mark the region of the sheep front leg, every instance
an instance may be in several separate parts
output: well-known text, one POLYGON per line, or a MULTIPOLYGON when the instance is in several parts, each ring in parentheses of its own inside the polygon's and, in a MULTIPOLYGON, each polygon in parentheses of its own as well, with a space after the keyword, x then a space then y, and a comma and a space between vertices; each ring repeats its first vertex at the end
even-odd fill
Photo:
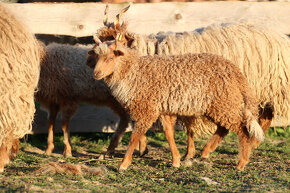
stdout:
POLYGON ((16 155, 19 149, 19 139, 17 138, 15 139, 11 133, 10 135, 6 136, 3 141, 0 147, 0 173, 4 171, 4 166, 10 162, 16 155))
POLYGON ((145 131, 144 133, 142 132, 143 133, 132 132, 129 144, 129 146, 125 155, 119 167, 120 172, 121 171, 126 170, 131 163, 132 161, 132 157, 135 147, 136 147, 141 136, 145 134, 145 131))
POLYGON ((193 159, 193 158, 195 155, 195 149, 194 140, 194 136, 193 136, 194 134, 191 128, 187 127, 187 136, 188 140, 187 147, 187 152, 184 158, 184 161, 189 161, 187 160, 193 159))
POLYGON ((54 135, 55 125, 57 114, 59 110, 59 106, 55 105, 50 105, 49 110, 49 115, 48 126, 49 124, 48 131, 48 137, 47 144, 48 142, 47 148, 45 152, 46 155, 51 155, 52 152, 54 148, 54 135))
POLYGON ((163 126, 164 132, 170 147, 172 156, 172 166, 175 167, 180 167, 180 159, 181 157, 177 148, 176 145, 174 138, 174 127, 176 120, 176 116, 165 115, 161 115, 160 118, 161 121, 163 126))
POLYGON ((201 154, 202 159, 204 159, 208 158, 210 153, 214 151, 223 139, 229 132, 225 127, 219 126, 218 127, 215 133, 208 143, 207 143, 202 152, 202 156, 201 154))
MULTIPOLYGON (((138 143, 143 136, 145 136, 146 133, 149 128, 150 128, 154 121, 156 121, 156 120, 158 116, 155 118, 146 117, 149 118, 144 120, 139 120, 135 122, 133 130, 131 136, 128 149, 119 167, 120 172, 121 171, 126 170, 131 163, 132 161, 132 156, 135 149, 138 143)), ((153 114, 152 112, 151 116, 153 114)))
POLYGON ((71 118, 76 111, 77 109, 77 107, 73 106, 70 107, 72 108, 66 110, 62 112, 62 128, 64 137, 64 141, 63 141, 65 146, 63 154, 64 157, 71 157, 72 155, 72 148, 71 144, 70 135, 69 123, 71 118))
MULTIPOLYGON (((134 150, 136 147, 139 141, 142 136, 145 136, 146 131, 147 131, 150 126, 150 123, 144 124, 143 122, 139 121, 140 122, 135 122, 134 128, 130 139, 129 146, 125 155, 119 167, 119 171, 126 170, 131 163, 132 161, 132 157, 134 150)), ((151 124, 152 125, 153 121, 151 124)))
POLYGON ((0 147, 0 172, 1 174, 4 170, 4 166, 10 161, 7 149, 7 147, 3 142, 2 145, 0 147))
POLYGON ((14 157, 16 157, 19 150, 19 144, 20 142, 18 138, 14 139, 13 139, 12 143, 12 147, 11 148, 9 157, 11 161, 14 157))

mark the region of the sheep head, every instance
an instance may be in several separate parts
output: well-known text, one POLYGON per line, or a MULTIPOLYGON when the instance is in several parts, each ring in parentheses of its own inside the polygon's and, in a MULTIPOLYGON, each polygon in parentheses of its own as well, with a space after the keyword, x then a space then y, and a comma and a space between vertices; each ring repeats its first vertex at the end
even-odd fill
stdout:
POLYGON ((117 45, 116 41, 106 41, 108 42, 101 43, 92 50, 87 53, 97 61, 95 66, 94 67, 94 77, 95 79, 99 80, 113 74, 115 67, 117 57, 124 55, 125 54, 121 51, 116 49, 117 45))
POLYGON ((109 47, 110 49, 114 49, 116 48, 116 44, 123 45, 124 45, 123 42, 124 39, 122 34, 117 34, 116 39, 117 40, 109 41, 105 41, 103 44, 100 40, 96 35, 94 35, 94 39, 96 43, 92 50, 91 49, 88 53, 88 56, 86 61, 86 65, 93 69, 95 68, 96 64, 99 59, 99 54, 104 55, 110 52, 109 47), (106 45, 108 46, 105 46, 106 45))
POLYGON ((123 14, 128 10, 131 5, 130 3, 130 5, 124 8, 115 18, 114 22, 108 22, 108 12, 109 8, 107 4, 106 6, 103 21, 104 27, 98 30, 93 36, 95 43, 96 43, 92 50, 88 52, 88 57, 85 64, 91 68, 95 68, 96 64, 98 60, 98 56, 95 52, 94 50, 98 47, 100 43, 109 41, 116 40, 121 44, 123 45, 127 45, 128 43, 133 41, 133 39, 128 36, 126 30, 127 32, 127 25, 129 25, 125 22, 124 21, 121 25, 120 23, 120 19, 123 14))

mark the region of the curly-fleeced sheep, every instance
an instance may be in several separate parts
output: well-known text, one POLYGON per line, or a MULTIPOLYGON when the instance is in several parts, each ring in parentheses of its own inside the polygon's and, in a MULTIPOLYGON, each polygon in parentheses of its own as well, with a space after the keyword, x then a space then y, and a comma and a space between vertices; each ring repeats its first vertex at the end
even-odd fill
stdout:
MULTIPOLYGON (((257 24, 244 23, 226 24, 217 25, 195 30, 194 32, 174 33, 169 34, 162 33, 155 35, 140 35, 132 33, 126 31, 127 23, 122 24, 116 23, 115 25, 111 24, 99 30, 96 35, 100 40, 105 41, 115 39, 117 32, 123 35, 120 41, 129 47, 137 50, 142 55, 170 55, 190 53, 199 53, 206 52, 221 55, 226 58, 237 64, 256 93, 259 102, 260 112, 259 122, 265 132, 270 125, 273 118, 280 121, 284 126, 289 125, 290 115, 290 83, 289 85, 290 71, 289 67, 290 59, 290 41, 287 36, 269 29, 264 26, 257 24), (286 121, 281 122, 280 117, 284 117, 286 121)), ((188 152, 186 158, 192 158, 195 152, 193 144, 192 136, 197 136, 204 133, 211 133, 216 132, 202 153, 202 158, 207 158, 210 152, 215 150, 215 149, 222 139, 228 132, 227 130, 217 130, 216 126, 205 118, 199 118, 189 119, 178 119, 179 123, 196 128, 192 128, 193 133, 189 133, 188 137, 188 152)), ((257 147, 259 143, 255 142, 257 147)))
POLYGON ((5 6, 5 4, 0 3, 0 53, 0 76, 1 81, 0 86, 0 148, 0 172, 2 172, 5 164, 9 162, 12 156, 17 152, 19 143, 18 139, 23 137, 27 133, 31 132, 32 127, 31 126, 33 119, 35 110, 34 97, 34 93, 39 77, 39 65, 40 57, 36 39, 17 19, 5 6))
POLYGON ((255 94, 252 91, 246 79, 237 66, 236 66, 229 61, 219 56, 205 53, 199 54, 190 54, 170 56, 141 56, 136 51, 121 45, 114 42, 99 43, 93 50, 99 58, 94 70, 94 77, 98 80, 104 78, 105 82, 110 86, 112 93, 116 98, 128 111, 131 117, 135 122, 128 150, 120 166, 120 170, 127 169, 131 162, 133 151, 139 140, 159 117, 161 119, 165 134, 170 146, 173 159, 173 166, 180 167, 180 155, 176 147, 174 140, 174 126, 177 116, 182 117, 201 117, 205 116, 220 127, 229 129, 237 133, 239 137, 240 147, 240 159, 237 168, 243 170, 248 161, 252 147, 250 143, 250 134, 259 141, 263 140, 264 134, 256 119, 258 114, 258 105, 255 94))
MULTIPOLYGON (((115 134, 112 139, 107 151, 108 154, 112 153, 123 135, 128 125, 129 118, 126 112, 111 94, 110 90, 104 82, 95 80, 92 75, 94 71, 84 66, 90 46, 77 46, 58 44, 52 43, 45 47, 40 42, 40 49, 42 49, 41 67, 40 78, 38 86, 38 91, 35 96, 37 101, 49 112, 48 145, 46 150, 46 154, 51 154, 54 148, 54 131, 56 116, 60 110, 62 113, 62 128, 64 135, 64 140, 65 148, 63 154, 65 156, 71 156, 71 147, 69 131, 69 122, 74 113, 76 112, 80 103, 85 103, 100 106, 106 106, 113 110, 120 118, 119 124, 115 134)), ((88 61, 88 63, 94 62, 96 61, 88 61)))

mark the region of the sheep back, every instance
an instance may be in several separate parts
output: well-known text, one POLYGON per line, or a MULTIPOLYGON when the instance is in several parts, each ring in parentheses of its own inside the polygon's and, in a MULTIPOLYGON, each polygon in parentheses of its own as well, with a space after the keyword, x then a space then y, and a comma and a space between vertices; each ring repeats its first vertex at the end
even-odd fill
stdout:
POLYGON ((213 26, 190 33, 185 33, 182 35, 168 35, 158 46, 158 55, 167 55, 206 52, 221 55, 227 59, 238 65, 242 72, 245 74, 248 81, 251 86, 255 91, 262 108, 269 102, 275 107, 274 115, 287 118, 287 120, 290 120, 290 86, 289 82, 290 74, 290 41, 288 37, 282 34, 258 25, 253 25, 245 23, 239 24, 228 24, 213 26))
POLYGON ((54 103, 63 106, 70 106, 73 104, 77 105, 81 102, 99 101, 100 103, 105 100, 111 97, 110 91, 103 81, 98 81, 93 78, 93 70, 89 68, 85 65, 87 57, 87 53, 92 46, 90 45, 78 45, 74 46, 72 45, 52 43, 45 47, 44 48, 44 55, 41 60, 41 69, 40 78, 38 86, 38 91, 36 94, 36 100, 41 103, 41 105, 47 108, 46 104, 54 103))
POLYGON ((216 123, 220 123, 227 128, 236 132, 240 132, 241 123, 245 121, 241 115, 248 109, 255 117, 257 114, 257 103, 255 98, 255 94, 251 91, 246 79, 242 74, 237 66, 222 57, 210 54, 190 54, 171 56, 148 56, 138 57, 131 52, 122 58, 120 56, 120 61, 116 66, 113 76, 107 79, 108 84, 111 86, 113 94, 129 111, 133 120, 143 119, 142 116, 146 114, 146 110, 150 109, 150 114, 175 114, 183 116, 192 116, 196 117, 205 116, 209 116, 214 119, 216 123))

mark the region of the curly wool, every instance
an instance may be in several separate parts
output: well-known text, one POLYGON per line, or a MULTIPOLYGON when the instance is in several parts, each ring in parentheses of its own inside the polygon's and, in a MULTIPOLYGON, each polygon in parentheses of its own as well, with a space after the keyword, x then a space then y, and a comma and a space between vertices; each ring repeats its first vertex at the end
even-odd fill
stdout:
POLYGON ((107 45, 108 44, 102 44, 104 43, 101 44, 94 49, 95 53, 98 55, 104 55, 109 53, 110 51, 110 50, 107 45))
POLYGON ((40 78, 38 86, 38 91, 36 94, 36 100, 42 104, 46 108, 48 108, 49 104, 59 104, 63 108, 71 108, 75 105, 78 106, 82 102, 88 102, 88 103, 108 105, 104 102, 112 101, 112 106, 115 101, 110 92, 106 84, 102 81, 98 81, 93 78, 93 70, 85 66, 88 51, 93 46, 89 45, 81 45, 75 46, 64 44, 59 44, 53 43, 43 48, 43 54, 41 62, 41 69, 40 78))
MULTIPOLYGON (((269 103, 274 106, 274 119, 280 117, 284 117, 286 121, 281 124, 285 125, 289 125, 290 115, 290 86, 289 82, 290 74, 290 40, 286 35, 282 34, 258 24, 244 23, 227 24, 215 25, 204 28, 198 29, 192 32, 176 33, 159 33, 156 35, 145 36, 127 32, 125 37, 129 39, 128 46, 136 50, 142 55, 175 55, 189 53, 199 53, 206 52, 221 55, 239 66, 242 72, 246 77, 249 83, 256 93, 258 100, 262 109, 269 103)), ((194 130, 195 134, 202 133, 212 133, 216 131, 216 127, 209 121, 198 119, 194 120, 196 127, 194 130)), ((99 36, 103 35, 102 31, 106 31, 106 27, 99 30, 99 36)))
POLYGON ((1 78, 0 90, 0 146, 6 136, 12 133, 14 138, 20 138, 31 131, 35 109, 34 98, 34 93, 38 82, 40 69, 39 67, 40 57, 36 39, 10 12, 5 6, 4 4, 0 3, 0 35, 1 39, 0 50, 0 80, 1 78))
MULTIPOLYGON (((205 116, 209 117, 217 123, 237 133, 241 133, 241 123, 248 125, 247 120, 257 120, 258 109, 255 95, 251 90, 245 78, 237 67, 227 60, 219 56, 208 54, 190 54, 171 56, 146 56, 140 57, 137 51, 118 45, 118 49, 125 53, 124 56, 117 57, 115 67, 113 74, 105 78, 106 83, 111 87, 112 93, 118 100, 129 112, 133 120, 146 122, 151 125, 162 114, 173 114, 186 117, 200 117, 205 116)), ((252 128, 259 131, 252 131, 258 139, 262 140, 264 134, 260 127, 256 128, 252 128)))
POLYGON ((254 88, 260 104, 262 108, 269 102, 274 106, 274 117, 285 117, 289 122, 290 118, 290 86, 289 82, 290 76, 290 40, 287 36, 260 26, 248 24, 225 24, 220 26, 212 26, 204 29, 198 32, 190 33, 185 33, 181 36, 175 35, 169 35, 158 45, 158 55, 166 55, 190 53, 205 52, 221 55, 239 66, 252 88, 254 88))

